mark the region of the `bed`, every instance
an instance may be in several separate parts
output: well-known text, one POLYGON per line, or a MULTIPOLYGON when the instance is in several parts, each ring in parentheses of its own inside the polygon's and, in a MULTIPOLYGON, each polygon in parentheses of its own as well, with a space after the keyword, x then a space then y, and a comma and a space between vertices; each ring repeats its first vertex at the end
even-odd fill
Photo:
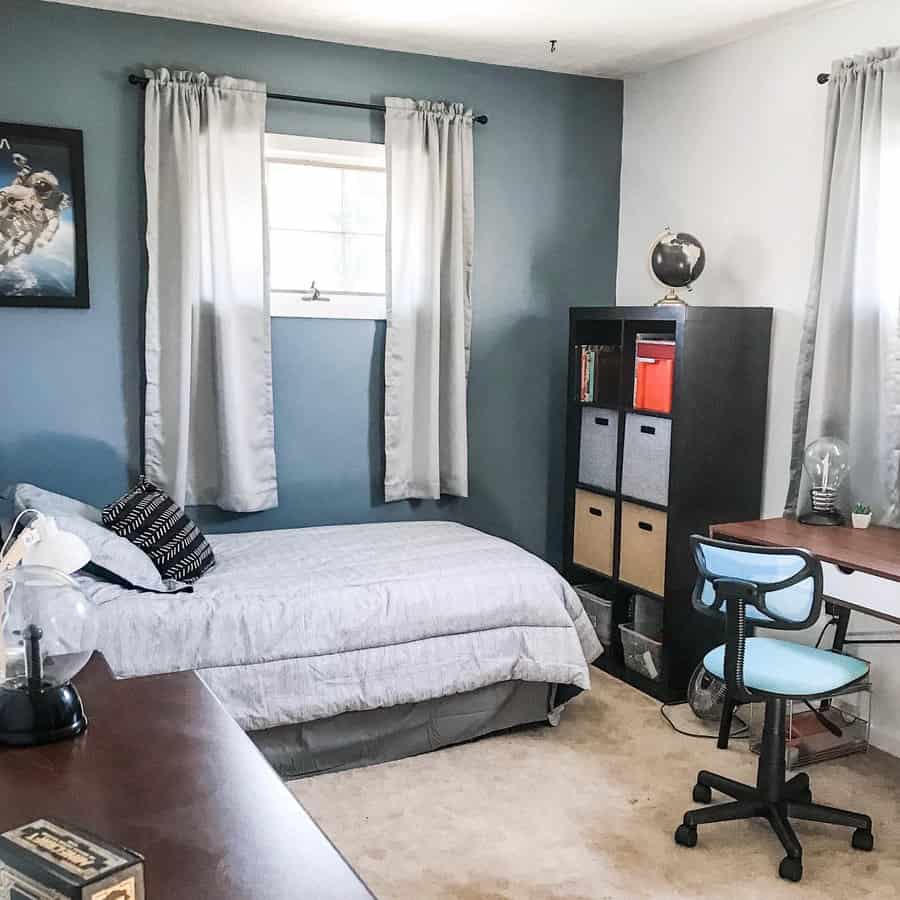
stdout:
POLYGON ((455 523, 425 522, 337 526, 208 536, 218 564, 187 593, 136 592, 82 575, 79 581, 97 606, 99 628, 98 645, 118 678, 194 669, 282 775, 295 777, 411 755, 526 723, 555 721, 567 699, 590 687, 589 664, 602 650, 575 592, 548 564, 511 543, 455 523))

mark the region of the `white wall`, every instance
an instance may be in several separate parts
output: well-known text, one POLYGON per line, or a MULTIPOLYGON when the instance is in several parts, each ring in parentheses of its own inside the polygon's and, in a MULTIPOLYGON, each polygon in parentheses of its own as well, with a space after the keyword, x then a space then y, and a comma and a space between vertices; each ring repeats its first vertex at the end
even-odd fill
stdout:
MULTIPOLYGON (((617 303, 639 306, 659 297, 663 290, 650 276, 647 261, 650 241, 666 225, 696 234, 705 245, 708 264, 689 301, 704 305, 761 305, 775 308, 764 490, 764 515, 780 515, 787 487, 794 373, 813 250, 821 182, 826 88, 816 84, 816 74, 831 69, 831 61, 879 46, 900 44, 900 4, 895 0, 861 0, 625 80, 625 95, 617 303)), ((900 755, 900 646, 864 649, 862 655, 874 662, 873 742, 900 755)), ((834 571, 826 573, 826 589, 847 596, 889 592, 900 609, 900 588, 858 574, 847 578, 834 571)), ((851 630, 885 629, 885 625, 855 616, 851 630)))

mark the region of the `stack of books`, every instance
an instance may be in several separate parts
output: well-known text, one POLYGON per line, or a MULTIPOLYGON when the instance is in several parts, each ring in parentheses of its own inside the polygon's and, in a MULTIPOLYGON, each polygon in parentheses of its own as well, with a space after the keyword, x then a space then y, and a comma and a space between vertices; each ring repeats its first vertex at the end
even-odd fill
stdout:
POLYGON ((618 381, 621 352, 619 346, 597 345, 580 345, 580 378, 578 400, 585 403, 608 402, 615 399, 618 389, 618 381))

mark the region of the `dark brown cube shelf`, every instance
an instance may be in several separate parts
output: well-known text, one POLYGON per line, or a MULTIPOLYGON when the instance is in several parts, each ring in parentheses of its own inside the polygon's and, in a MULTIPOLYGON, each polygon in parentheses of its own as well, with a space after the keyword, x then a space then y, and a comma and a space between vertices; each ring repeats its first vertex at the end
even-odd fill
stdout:
POLYGON ((564 575, 574 584, 591 583, 613 601, 612 639, 596 665, 661 700, 683 699, 692 670, 707 651, 724 640, 722 624, 692 611, 691 594, 696 575, 687 540, 692 533, 707 533, 711 524, 759 518, 761 507, 772 311, 768 308, 685 307, 577 307, 570 310, 564 539, 564 575), (594 436, 584 442, 594 456, 583 469, 580 461, 585 404, 578 401, 582 345, 621 347, 621 372, 611 374, 613 396, 603 405, 616 413, 616 440, 608 442, 616 489, 602 489, 579 481, 579 471, 604 471, 594 436), (676 343, 673 401, 671 415, 633 409, 636 336, 652 335, 676 343), (627 667, 618 625, 628 625, 633 594, 656 596, 663 605, 662 661, 655 645, 648 666, 655 679, 627 667), (654 429, 652 418, 662 419, 666 425, 654 429))

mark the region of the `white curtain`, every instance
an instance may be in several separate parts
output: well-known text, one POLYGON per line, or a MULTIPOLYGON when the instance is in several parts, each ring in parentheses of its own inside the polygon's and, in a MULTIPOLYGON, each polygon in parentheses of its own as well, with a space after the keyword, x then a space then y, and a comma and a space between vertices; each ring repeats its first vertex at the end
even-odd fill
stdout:
POLYGON ((388 501, 410 498, 438 498, 441 493, 468 496, 467 424, 466 401, 471 329, 471 283, 474 235, 473 114, 459 105, 387 97, 385 144, 388 191, 388 313, 385 367, 385 496, 388 501))
POLYGON ((269 308, 266 288, 263 171, 266 96, 264 84, 226 77, 211 79, 204 73, 149 71, 145 102, 145 169, 147 196, 147 245, 149 261, 146 325, 145 475, 182 505, 214 504, 224 509, 246 512, 277 506, 269 308))
POLYGON ((900 526, 900 367, 898 363, 898 324, 900 312, 900 58, 897 50, 881 49, 864 57, 839 61, 833 66, 828 95, 824 182, 814 265, 803 330, 796 384, 790 485, 784 514, 793 515, 804 498, 800 491, 804 446, 819 436, 836 436, 849 442, 851 462, 850 499, 872 505, 875 521, 900 526))

